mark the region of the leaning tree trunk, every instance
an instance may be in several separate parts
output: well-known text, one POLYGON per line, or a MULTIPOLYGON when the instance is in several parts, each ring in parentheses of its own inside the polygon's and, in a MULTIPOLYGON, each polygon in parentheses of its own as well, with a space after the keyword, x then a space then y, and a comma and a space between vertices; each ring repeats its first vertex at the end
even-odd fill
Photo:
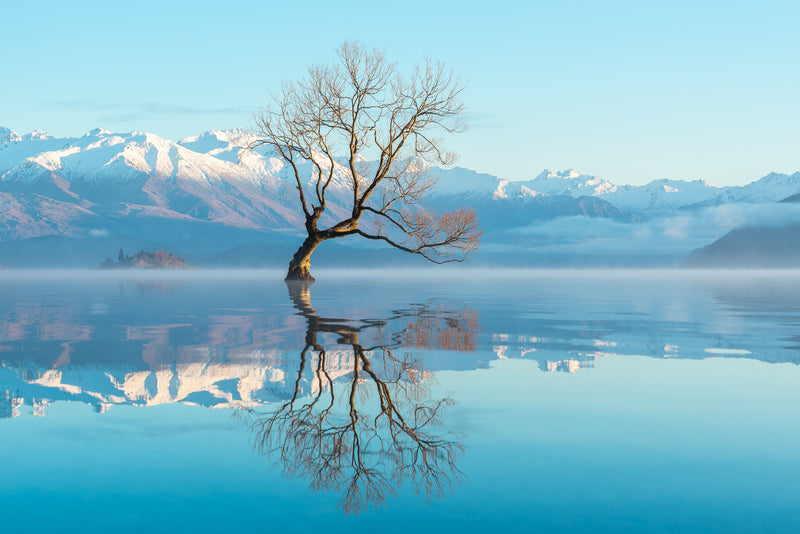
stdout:
POLYGON ((312 282, 316 280, 310 275, 310 258, 312 253, 322 240, 318 235, 309 235, 302 244, 293 256, 289 264, 288 272, 284 280, 289 281, 312 282))

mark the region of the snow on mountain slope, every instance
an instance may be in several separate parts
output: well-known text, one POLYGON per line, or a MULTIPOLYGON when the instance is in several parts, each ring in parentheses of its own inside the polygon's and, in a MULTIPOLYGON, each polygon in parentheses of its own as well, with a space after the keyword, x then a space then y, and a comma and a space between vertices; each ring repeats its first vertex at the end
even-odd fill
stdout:
MULTIPOLYGON (((460 195, 473 198, 507 198, 509 194, 509 181, 500 179, 494 176, 458 167, 450 169, 431 169, 432 173, 438 178, 435 189, 432 190, 432 194, 437 196, 460 195)), ((510 189, 520 189, 515 183, 510 189)))
POLYGON ((0 127, 0 144, 6 144, 19 142, 21 139, 17 133, 10 129, 6 127, 0 127))
POLYGON ((595 196, 615 191, 616 186, 609 181, 588 175, 584 175, 572 169, 559 172, 544 171, 532 180, 519 182, 529 189, 550 195, 595 196))
POLYGON ((22 136, 21 139, 23 141, 40 140, 49 139, 53 139, 53 136, 42 130, 38 129, 22 136))
POLYGON ((286 183, 266 172, 256 172, 242 165, 190 150, 178 144, 151 134, 138 132, 118 135, 98 128, 79 138, 54 139, 38 134, 6 146, 0 154, 0 191, 12 193, 45 194, 59 200, 71 201, 86 207, 101 206, 104 213, 109 214, 109 206, 119 206, 118 215, 129 213, 124 206, 138 206, 160 210, 150 214, 181 219, 185 216, 243 228, 287 227, 298 223, 299 216, 290 204, 291 194, 286 183))
MULTIPOLYGON (((184 138, 178 143, 183 147, 235 165, 254 176, 269 176, 275 178, 294 190, 296 182, 293 169, 280 156, 276 150, 268 146, 261 146, 248 151, 246 147, 256 139, 253 135, 242 129, 234 130, 210 130, 197 136, 184 138)), ((334 175, 328 190, 335 205, 337 197, 342 202, 350 200, 350 189, 351 179, 345 161, 334 161, 334 175)), ((312 194, 316 180, 315 168, 310 161, 298 160, 296 164, 301 177, 312 194)), ((330 169, 330 164, 324 155, 318 154, 317 160, 321 163, 322 171, 326 176, 330 169)))
MULTIPOLYGON (((193 151, 173 142, 148 133, 136 132, 117 134, 98 129, 78 138, 55 139, 45 136, 37 136, 6 146, 0 155, 0 180, 8 181, 7 174, 25 163, 34 163, 48 170, 57 172, 67 180, 97 181, 135 179, 145 177, 155 177, 171 180, 217 182, 222 178, 258 184, 265 187, 274 186, 275 180, 265 174, 254 174, 235 162, 220 159, 208 154, 193 151)), ((17 173, 16 178, 23 177, 17 173)))
MULTIPOLYGON (((98 128, 78 137, 55 138, 39 130, 21 136, 9 128, 0 128, 0 241, 50 235, 81 237, 94 233, 160 240, 167 243, 212 242, 208 232, 214 226, 214 244, 225 240, 226 232, 240 231, 242 240, 253 237, 247 232, 266 233, 302 231, 303 217, 297 196, 294 171, 270 146, 244 150, 255 139, 245 130, 211 130, 176 142, 145 132, 117 133, 98 128)), ((692 220, 714 218, 714 233, 748 218, 748 209, 734 207, 774 203, 800 193, 800 173, 789 175, 774 173, 743 187, 717 187, 704 181, 657 180, 644 186, 616 185, 608 180, 570 170, 560 172, 544 171, 532 180, 516 182, 458 167, 445 169, 428 166, 427 171, 437 182, 425 201, 435 211, 467 206, 475 208, 486 238, 504 241, 510 228, 525 228, 542 221, 578 216, 579 220, 606 219, 625 224, 650 222, 648 228, 640 228, 642 235, 659 231, 658 225, 686 225, 684 212, 697 211, 692 220), (707 210, 719 206, 731 209, 707 210)), ((345 160, 335 160, 326 200, 330 212, 322 221, 323 226, 342 219, 352 210, 351 177, 345 160)), ((305 160, 297 165, 308 198, 314 198, 315 167, 305 160)), ((332 165, 322 157, 322 173, 327 175, 332 165)), ((359 160, 358 165, 367 171, 376 164, 359 160)), ((686 233, 670 229, 674 235, 686 233)))
MULTIPOLYGON (((94 204, 116 199, 103 199, 100 191, 88 191, 110 181, 116 186, 128 181, 147 198, 136 201, 161 208, 170 206, 169 192, 177 189, 192 196, 221 195, 227 189, 245 203, 252 201, 254 196, 266 196, 295 211, 294 176, 291 168, 269 146, 247 151, 242 149, 255 139, 245 130, 211 130, 176 143, 148 133, 136 132, 120 134, 97 128, 78 138, 55 139, 40 130, 22 137, 7 128, 0 128, 0 142, 5 141, 0 152, 0 185, 4 191, 29 179, 39 187, 55 175, 64 180, 59 189, 76 191, 78 182, 85 184, 82 193, 94 204)), ((483 199, 501 200, 534 198, 544 196, 598 197, 625 211, 644 212, 654 210, 667 211, 689 206, 713 203, 776 201, 800 192, 800 172, 793 175, 771 174, 745 187, 717 187, 704 181, 658 180, 643 186, 616 185, 607 180, 570 170, 560 172, 544 171, 531 181, 512 182, 490 175, 456 167, 451 169, 430 168, 430 174, 439 177, 432 197, 462 197, 465 201, 483 199)), ((333 180, 328 192, 333 205, 348 203, 350 178, 345 166, 335 162, 333 180)), ((233 200, 220 198, 209 206, 208 217, 214 220, 229 217, 231 209, 246 217, 254 215, 233 200)), ((313 167, 310 162, 300 162, 300 172, 309 183, 313 182, 313 167)), ((276 205, 267 208, 280 213, 276 205)))
POLYGON ((633 186, 627 185, 617 186, 612 190, 597 195, 622 209, 638 212, 661 212, 675 210, 682 207, 703 203, 716 198, 721 198, 725 193, 726 188, 720 188, 702 180, 688 181, 682 181, 661 179, 642 186, 633 186))
POLYGON ((771 173, 756 181, 742 187, 736 188, 736 194, 732 195, 738 200, 749 202, 776 202, 793 195, 800 193, 800 172, 796 172, 790 175, 778 173, 771 173))
POLYGON ((623 185, 618 186, 606 180, 589 175, 584 175, 574 170, 555 172, 546 170, 533 180, 520 182, 523 186, 547 195, 592 196, 601 198, 611 203, 619 209, 643 215, 673 211, 681 208, 737 202, 755 203, 760 202, 776 202, 800 191, 800 172, 790 175, 773 173, 745 186, 718 187, 704 180, 685 181, 660 179, 641 186, 623 185))
POLYGON ((238 164, 240 154, 244 149, 253 139, 244 129, 237 129, 235 130, 209 130, 197 136, 187 137, 179 141, 178 144, 183 147, 195 152, 210 155, 218 159, 238 164))

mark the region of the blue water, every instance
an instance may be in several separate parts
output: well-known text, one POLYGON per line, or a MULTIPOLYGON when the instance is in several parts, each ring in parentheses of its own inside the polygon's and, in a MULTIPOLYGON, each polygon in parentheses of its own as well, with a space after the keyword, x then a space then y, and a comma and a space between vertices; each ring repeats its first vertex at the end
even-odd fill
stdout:
POLYGON ((553 272, 529 271, 321 272, 310 290, 288 289, 277 272, 205 273, 0 273, 0 518, 3 532, 320 531, 434 532, 438 531, 707 532, 794 532, 800 524, 800 386, 800 273, 553 272))

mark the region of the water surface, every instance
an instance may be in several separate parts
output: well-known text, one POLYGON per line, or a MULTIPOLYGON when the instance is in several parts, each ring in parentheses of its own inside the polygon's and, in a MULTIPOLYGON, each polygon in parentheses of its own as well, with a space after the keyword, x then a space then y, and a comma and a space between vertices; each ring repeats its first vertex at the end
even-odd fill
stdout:
POLYGON ((790 272, 644 272, 448 271, 413 272, 321 272, 311 288, 287 288, 277 272, 109 273, 0 272, 0 453, 5 460, 0 485, 1 519, 10 532, 219 530, 340 531, 371 528, 382 532, 503 529, 511 531, 795 531, 800 517, 800 458, 796 453, 800 424, 800 275, 790 272))

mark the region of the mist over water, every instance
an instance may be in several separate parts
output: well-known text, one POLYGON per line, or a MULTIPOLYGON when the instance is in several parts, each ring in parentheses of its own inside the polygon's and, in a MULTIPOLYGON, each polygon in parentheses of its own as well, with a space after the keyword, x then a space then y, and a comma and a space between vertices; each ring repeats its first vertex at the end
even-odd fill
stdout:
POLYGON ((793 447, 800 435, 800 274, 794 271, 566 271, 479 269, 314 271, 318 281, 309 287, 286 286, 279 271, 106 272, 102 271, 1 271, 0 282, 0 454, 8 459, 0 485, 4 525, 28 532, 75 530, 104 533, 111 522, 133 532, 157 521, 160 527, 211 532, 237 525, 291 531, 373 529, 381 531, 488 530, 643 531, 790 531, 800 518, 796 487, 800 466, 793 447))

